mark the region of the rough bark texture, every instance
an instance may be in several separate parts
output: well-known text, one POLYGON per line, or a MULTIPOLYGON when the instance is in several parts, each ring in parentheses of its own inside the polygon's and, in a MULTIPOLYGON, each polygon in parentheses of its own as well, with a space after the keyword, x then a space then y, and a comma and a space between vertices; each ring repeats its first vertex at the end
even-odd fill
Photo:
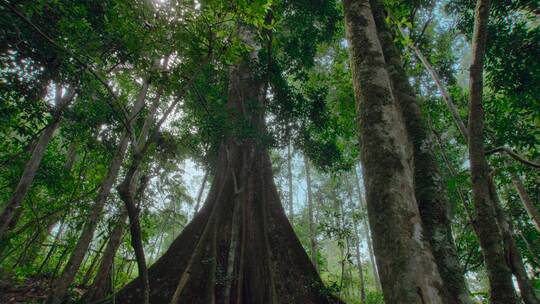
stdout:
MULTIPOLYGON (((249 122, 259 135, 252 138, 242 138, 231 130, 221 144, 213 183, 204 206, 166 252, 149 270, 151 288, 150 303, 262 303, 340 303, 325 292, 324 287, 309 259, 295 235, 285 215, 273 180, 270 159, 266 148, 258 139, 264 130, 263 107, 263 86, 255 80, 252 70, 245 64, 231 66, 229 83, 228 106, 231 122, 249 122)), ((117 303, 140 303, 142 298, 140 280, 136 279, 118 293, 117 303)))
POLYGON ((386 23, 384 8, 378 0, 371 0, 374 16, 383 50, 388 72, 392 83, 394 96, 399 105, 409 139, 412 141, 413 149, 414 177, 415 194, 427 237, 428 237, 440 273, 446 288, 444 296, 448 303, 472 303, 464 276, 464 272, 460 264, 456 247, 452 235, 449 213, 449 206, 446 189, 441 176, 437 159, 434 153, 433 144, 428 129, 416 100, 416 95, 408 80, 406 73, 402 65, 401 55, 394 43, 392 35, 386 23))
POLYGON ((13 219, 18 218, 16 215, 23 201, 31 186, 47 147, 55 132, 60 125, 61 118, 64 111, 74 98, 75 91, 71 89, 62 96, 62 86, 56 85, 56 104, 51 122, 42 132, 34 146, 30 158, 25 165, 25 168, 17 185, 13 193, 0 216, 0 239, 2 239, 10 226, 14 227, 13 219))
POLYGON ((412 160, 412 151, 397 104, 392 94, 390 79, 388 74, 369 0, 346 0, 344 4, 346 29, 350 45, 351 63, 359 123, 361 153, 366 187, 368 212, 373 234, 374 247, 383 291, 386 303, 445 303, 443 282, 439 274, 429 243, 424 238, 424 231, 414 191, 412 160))
POLYGON ((127 213, 122 213, 110 235, 110 237, 102 257, 95 278, 82 299, 84 303, 91 303, 102 299, 106 296, 108 289, 109 278, 111 274, 112 265, 117 251, 120 246, 125 227, 125 222, 127 218, 127 213))
POLYGON ((490 196, 490 186, 488 166, 485 156, 484 141, 484 117, 482 101, 483 85, 483 63, 486 46, 487 26, 490 2, 489 0, 477 0, 472 47, 472 63, 470 69, 470 93, 468 129, 469 135, 468 142, 473 194, 473 199, 476 211, 476 229, 482 249, 490 283, 490 303, 507 304, 517 303, 512 281, 512 273, 507 262, 507 253, 504 247, 503 232, 497 220, 495 204, 490 196))
POLYGON ((316 221, 315 223, 312 189, 312 185, 310 167, 309 160, 304 156, 305 171, 306 175, 307 201, 308 215, 309 236, 310 240, 310 245, 311 259, 312 263, 318 272, 318 250, 316 236, 316 221))

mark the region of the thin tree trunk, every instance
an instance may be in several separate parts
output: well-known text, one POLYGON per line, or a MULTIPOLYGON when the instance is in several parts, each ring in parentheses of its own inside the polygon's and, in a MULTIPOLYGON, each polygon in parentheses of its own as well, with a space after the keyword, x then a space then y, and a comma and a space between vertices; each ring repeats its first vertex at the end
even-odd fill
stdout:
MULTIPOLYGON (((148 136, 151 125, 153 124, 163 89, 160 87, 145 119, 141 130, 139 136, 136 141, 132 141, 132 160, 128 168, 123 181, 118 185, 117 190, 119 195, 125 206, 129 220, 129 225, 131 237, 131 243, 136 257, 139 274, 143 283, 143 304, 149 304, 150 290, 150 285, 148 279, 148 273, 144 249, 144 245, 142 241, 139 213, 140 209, 136 202, 137 198, 135 192, 137 188, 137 182, 136 178, 150 143, 148 136)), ((139 187, 141 200, 142 194, 147 185, 147 179, 142 175, 139 187)), ((165 116, 159 121, 164 121, 165 116)), ((164 115, 167 115, 171 112, 168 112, 164 115)))
POLYGON ((110 279, 112 266, 116 253, 121 243, 127 217, 127 213, 123 212, 119 217, 111 234, 104 253, 101 259, 95 278, 85 294, 83 298, 85 303, 91 303, 105 298, 108 289, 107 285, 110 279))
POLYGON ((456 247, 452 235, 449 206, 447 191, 440 173, 438 161, 433 151, 433 143, 427 126, 416 100, 416 95, 410 84, 402 63, 401 55, 394 43, 393 36, 386 22, 384 8, 379 0, 371 0, 373 12, 390 78, 394 97, 398 103, 408 137, 412 142, 413 154, 415 195, 425 231, 430 243, 434 257, 446 289, 444 295, 446 302, 453 303, 470 304, 472 303, 466 283, 463 270, 460 264, 456 247))
MULTIPOLYGON (((426 70, 429 74, 435 83, 441 94, 460 132, 465 140, 466 141, 468 136, 468 132, 466 127, 459 113, 458 109, 454 103, 452 98, 442 81, 437 72, 433 68, 427 59, 422 53, 417 46, 413 43, 408 43, 407 46, 413 51, 424 66, 426 70)), ((399 31, 404 39, 410 38, 405 33, 403 29, 399 27, 399 31)))
POLYGON ((473 58, 470 69, 470 93, 468 129, 469 135, 468 142, 473 194, 473 199, 476 209, 476 224, 490 282, 490 304, 508 304, 517 303, 515 292, 512 281, 512 273, 507 260, 508 252, 505 252, 502 228, 498 223, 495 205, 490 195, 489 168, 485 157, 484 140, 484 117, 482 101, 483 87, 483 63, 486 46, 487 28, 490 0, 478 0, 476 6, 474 30, 472 45, 473 58))
MULTIPOLYGON (((38 220, 36 224, 39 226, 36 228, 39 235, 28 251, 29 253, 21 260, 21 265, 27 265, 29 266, 33 264, 40 253, 43 244, 49 236, 52 230, 58 221, 59 217, 58 213, 54 213, 45 218, 45 226, 41 221, 42 218, 38 220), (48 228, 41 230, 42 225, 48 228)), ((72 169, 76 159, 77 155, 77 143, 71 143, 67 151, 66 160, 64 167, 65 172, 70 173, 72 169)), ((49 204, 52 204, 55 198, 53 197, 48 198, 49 204)))
POLYGON ((13 220, 31 186, 47 147, 55 132, 60 125, 61 118, 64 111, 71 102, 75 96, 75 92, 72 88, 62 96, 62 86, 56 84, 56 104, 54 112, 52 114, 53 120, 42 132, 32 151, 31 157, 26 163, 25 168, 17 185, 13 193, 0 216, 0 239, 4 238, 9 226, 14 226, 13 220))
POLYGON ((50 258, 54 252, 63 233, 65 222, 65 216, 64 216, 61 221, 60 226, 53 242, 45 258, 42 263, 37 272, 38 275, 42 274, 42 270, 46 267, 48 262, 50 258))
MULTIPOLYGON (((451 97, 448 93, 445 87, 437 73, 431 66, 429 62, 421 52, 414 44, 407 45, 412 49, 423 64, 439 89, 445 101, 462 136, 468 145, 468 139, 469 133, 465 126, 451 97)), ((522 271, 519 269, 524 269, 522 260, 519 251, 515 251, 515 238, 512 232, 503 230, 502 232, 507 243, 505 246, 510 251, 514 251, 513 256, 511 252, 506 254, 511 256, 508 261, 510 268, 518 280, 519 286, 524 286, 525 292, 523 293, 524 301, 526 296, 532 304, 534 302, 529 299, 534 299, 534 292, 529 292, 527 286, 531 286, 530 281, 526 275, 524 276, 522 271)), ((535 224, 539 223, 534 218, 533 212, 537 209, 532 209, 533 213, 530 213, 526 200, 527 196, 522 196, 519 188, 519 184, 522 184, 518 176, 514 176, 513 182, 516 189, 520 195, 523 204, 535 224)), ((499 226, 506 226, 511 225, 510 220, 505 217, 501 219, 499 216, 499 226)), ((490 180, 490 187, 495 189, 492 178, 490 180)), ((407 36, 400 27, 400 31, 403 37, 407 36)), ((495 208, 505 212, 496 205, 495 208)), ((476 223, 474 223, 476 231, 476 223)))
POLYGON ((294 213, 293 206, 294 208, 293 199, 293 192, 292 171, 292 160, 291 145, 292 144, 288 143, 287 148, 287 158, 288 190, 288 207, 289 213, 288 215, 291 225, 294 225, 294 213))
POLYGON ((424 236, 424 230, 415 195, 411 144, 408 140, 397 102, 393 96, 390 78, 386 70, 386 65, 371 7, 369 0, 345 0, 344 5, 345 24, 350 47, 351 64, 359 124, 359 139, 367 197, 368 214, 373 233, 374 247, 384 296, 387 303, 446 303, 444 296, 446 290, 428 241, 424 236))
POLYGON ((534 205, 531 199, 527 193, 526 190, 521 181, 513 172, 512 175, 512 182, 518 193, 522 203, 525 209, 529 215, 537 231, 540 232, 540 214, 534 205))
MULTIPOLYGON (((146 260, 144 250, 144 245, 142 241, 139 215, 140 211, 140 207, 138 207, 135 201, 135 196, 133 194, 136 183, 132 182, 128 193, 119 190, 120 198, 124 201, 129 220, 129 225, 131 237, 131 244, 134 250, 135 256, 136 257, 139 275, 143 281, 143 304, 149 304, 150 290, 150 285, 148 279, 148 272, 146 264, 146 260)), ((146 185, 142 184, 138 187, 146 187, 146 185)), ((132 178, 131 180, 136 180, 132 178)))
POLYGON ((306 177, 307 196, 308 218, 309 234, 310 242, 311 260, 316 270, 318 271, 318 250, 316 236, 316 224, 314 214, 313 205, 312 184, 311 177, 309 160, 304 156, 304 160, 306 177))
POLYGON ((202 198, 203 192, 204 194, 205 185, 206 185, 209 173, 209 170, 206 170, 204 175, 203 180, 198 192, 196 204, 195 209, 195 213, 197 213, 199 209, 202 198))
POLYGON ((85 285, 86 287, 88 283, 91 279, 94 272, 94 268, 96 264, 99 260, 106 243, 105 239, 100 245, 93 258, 86 272, 83 277, 83 279, 80 285, 84 287, 85 285))
MULTIPOLYGON (((85 223, 78 241, 61 276, 54 282, 52 292, 45 303, 49 304, 61 304, 65 299, 69 286, 73 281, 80 267, 82 261, 91 242, 102 212, 113 185, 116 180, 119 171, 125 156, 129 141, 129 135, 133 130, 125 130, 122 134, 112 160, 109 166, 108 171, 105 177, 102 181, 92 209, 90 215, 85 223)), ((128 118, 129 122, 133 121, 143 107, 149 87, 149 81, 145 80, 128 118)))
POLYGON ((540 260, 538 259, 538 255, 536 252, 536 250, 534 250, 530 242, 525 236, 519 227, 520 226, 516 227, 517 233, 525 244, 532 258, 532 262, 533 266, 535 265, 536 267, 540 266, 540 260))
POLYGON ((109 195, 122 163, 128 144, 128 137, 126 132, 121 137, 114 156, 111 162, 106 176, 102 182, 90 214, 84 225, 78 241, 70 256, 69 260, 62 274, 53 284, 53 290, 49 297, 47 304, 59 304, 63 302, 68 290, 70 284, 72 283, 91 242, 96 228, 106 201, 109 195))
MULTIPOLYGON (((361 221, 366 235, 366 239, 368 247, 368 251, 374 279, 375 286, 376 290, 381 290, 380 281, 372 244, 371 232, 369 226, 368 220, 365 216, 361 221)), ((367 208, 363 193, 361 189, 359 177, 355 168, 354 170, 355 182, 356 188, 358 192, 359 204, 359 210, 364 211, 367 217, 367 208)))
MULTIPOLYGON (((358 222, 356 217, 352 215, 354 234, 356 259, 359 277, 360 289, 360 303, 365 304, 366 302, 365 280, 364 279, 363 269, 360 250, 361 242, 360 236, 358 228, 358 222)), ((354 187, 352 183, 348 183, 348 190, 349 202, 351 210, 358 209, 356 210, 362 210, 361 203, 359 200, 359 206, 355 206, 353 199, 353 187, 354 187)), ((357 174, 354 167, 355 175, 357 174)))
POLYGON ((504 242, 505 250, 508 256, 510 269, 515 276, 519 287, 521 298, 525 304, 539 304, 540 302, 537 297, 533 286, 526 272, 521 253, 517 247, 515 240, 514 229, 513 224, 503 209, 493 180, 493 176, 491 174, 489 177, 490 196, 496 209, 497 219, 502 231, 504 242))

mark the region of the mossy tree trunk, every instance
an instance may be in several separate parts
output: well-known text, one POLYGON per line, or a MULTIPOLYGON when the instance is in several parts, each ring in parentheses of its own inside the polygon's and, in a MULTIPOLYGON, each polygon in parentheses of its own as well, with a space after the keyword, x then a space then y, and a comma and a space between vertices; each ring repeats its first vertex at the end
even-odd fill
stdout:
POLYGON ((397 101, 394 97, 390 79, 369 0, 345 0, 344 5, 346 31, 350 45, 351 63, 359 123, 359 133, 360 149, 367 195, 368 214, 373 233, 373 240, 384 297, 387 303, 447 303, 444 297, 445 287, 440 275, 429 243, 425 238, 425 232, 415 196, 412 147, 408 139, 397 101))
MULTIPOLYGON (((273 180, 271 163, 265 142, 261 141, 265 132, 264 117, 264 85, 258 81, 249 65, 249 61, 245 59, 230 68, 227 106, 233 126, 249 125, 251 136, 240 135, 237 128, 229 129, 221 144, 212 185, 204 205, 170 247, 168 251, 149 269, 151 303, 262 303, 341 303, 326 292, 318 275, 288 222, 273 180)), ((141 280, 136 279, 121 290, 117 297, 117 303, 140 303, 142 299, 141 280)), ((255 60, 254 53, 248 60, 255 60)))
POLYGON ((464 276, 464 272, 460 264, 456 247, 452 235, 449 213, 450 213, 446 189, 444 185, 428 128, 424 120, 416 99, 416 95, 408 80, 399 51, 395 45, 393 36, 386 22, 386 16, 384 8, 379 0, 371 0, 372 8, 391 82, 394 96, 399 105, 409 140, 411 140, 413 149, 414 177, 415 194, 423 224, 433 252, 440 273, 446 287, 444 296, 448 303, 472 303, 464 276))

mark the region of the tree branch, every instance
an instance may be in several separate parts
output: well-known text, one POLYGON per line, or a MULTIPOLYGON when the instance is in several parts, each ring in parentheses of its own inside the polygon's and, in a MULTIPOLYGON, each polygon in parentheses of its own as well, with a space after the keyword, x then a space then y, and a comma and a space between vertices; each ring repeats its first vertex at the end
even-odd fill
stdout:
POLYGON ((492 154, 505 152, 514 159, 526 165, 533 167, 537 169, 540 169, 540 164, 532 161, 528 160, 522 156, 513 151, 510 147, 506 146, 500 146, 487 151, 485 153, 486 156, 492 155, 492 154))

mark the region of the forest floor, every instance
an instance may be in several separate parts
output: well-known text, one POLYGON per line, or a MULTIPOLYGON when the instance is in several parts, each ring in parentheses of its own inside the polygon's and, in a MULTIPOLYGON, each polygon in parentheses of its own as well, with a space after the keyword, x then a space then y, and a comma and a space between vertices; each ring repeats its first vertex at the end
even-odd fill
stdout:
MULTIPOLYGON (((6 279, 0 280, 0 303, 4 304, 41 303, 46 299, 49 293, 50 278, 42 276, 40 277, 33 277, 28 279, 24 282, 16 282, 6 279)), ((82 289, 76 288, 72 291, 80 296, 83 293, 82 289)))
POLYGON ((45 277, 37 277, 33 278, 30 278, 24 282, 20 283, 5 279, 0 282, 0 303, 41 303, 46 299, 49 289, 50 278, 45 277))

